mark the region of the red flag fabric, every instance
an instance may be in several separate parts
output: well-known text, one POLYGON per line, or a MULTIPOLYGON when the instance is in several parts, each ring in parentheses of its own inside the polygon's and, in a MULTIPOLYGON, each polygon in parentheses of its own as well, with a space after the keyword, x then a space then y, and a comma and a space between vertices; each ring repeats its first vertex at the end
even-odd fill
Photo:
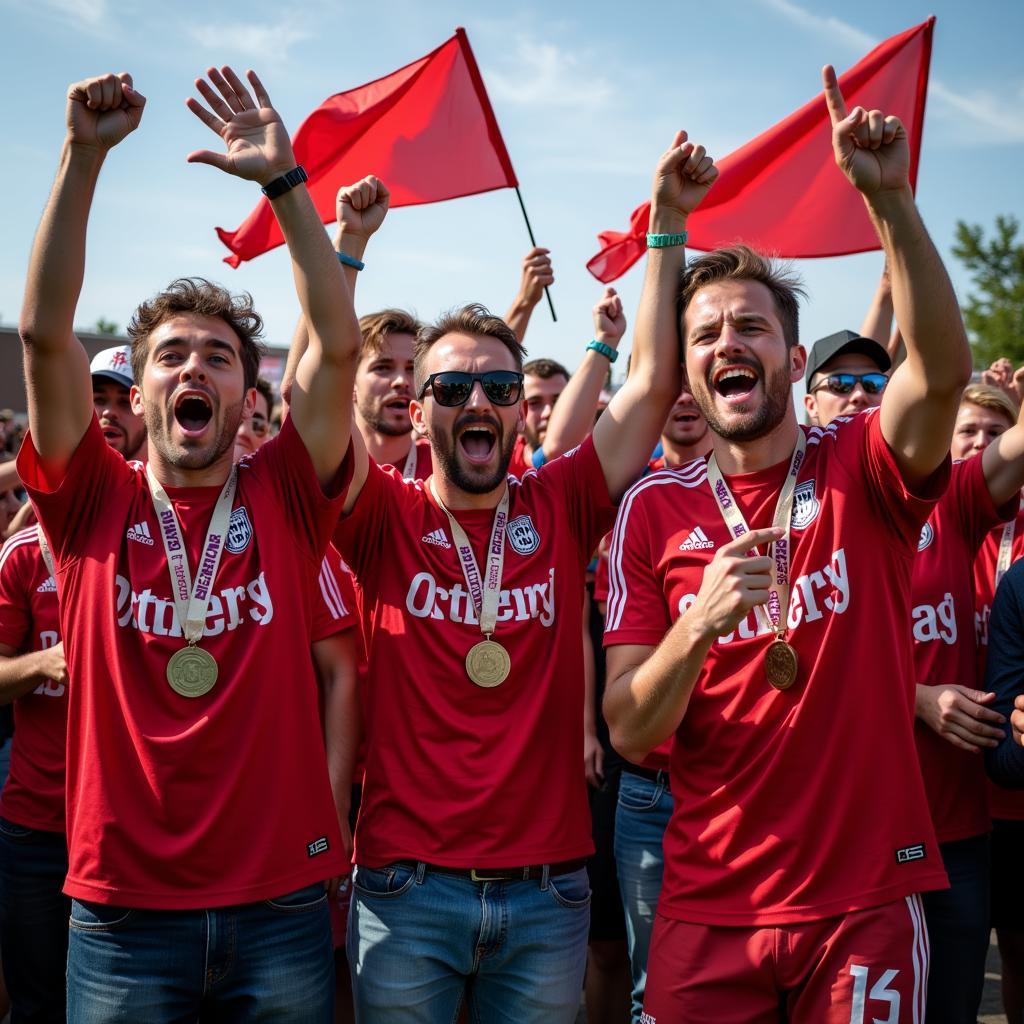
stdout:
MULTIPOLYGON (((717 163, 721 175, 688 222, 688 246, 703 252, 741 241, 757 249, 788 258, 810 258, 853 254, 882 248, 861 199, 834 162, 831 140, 831 123, 822 91, 809 103, 717 163)), ((935 17, 883 42, 838 79, 849 110, 858 105, 901 117, 908 133, 911 155, 910 186, 916 185, 934 22, 935 17)), ((604 231, 597 236, 602 248, 586 265, 600 282, 612 282, 630 268, 645 252, 650 206, 647 202, 633 212, 627 232, 604 231)))
MULTIPOLYGON (((335 196, 339 187, 373 173, 382 179, 391 191, 391 207, 429 203, 507 187, 516 187, 518 183, 465 31, 459 27, 452 38, 424 57, 376 81, 330 97, 302 123, 292 139, 296 160, 306 168, 311 196, 325 224, 335 221, 335 196)), ((268 201, 263 197, 237 231, 217 230, 219 237, 233 253, 224 260, 234 267, 283 243, 282 236, 268 201)))

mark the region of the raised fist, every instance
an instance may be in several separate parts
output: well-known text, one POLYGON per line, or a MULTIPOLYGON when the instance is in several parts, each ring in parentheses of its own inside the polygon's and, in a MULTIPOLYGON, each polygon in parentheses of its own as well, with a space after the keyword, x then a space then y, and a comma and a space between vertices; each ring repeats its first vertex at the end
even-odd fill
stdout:
POLYGON ((607 287, 602 298, 593 308, 593 319, 595 331, 595 339, 613 348, 617 347, 626 330, 626 319, 624 315, 621 299, 613 288, 607 287))
POLYGON ((367 239, 379 229, 388 211, 390 199, 390 194, 384 183, 371 174, 355 184, 343 186, 339 190, 336 197, 337 220, 339 229, 346 236, 357 236, 367 239))
POLYGON ((123 72, 118 74, 108 74, 84 80, 70 86, 67 95, 66 120, 69 142, 83 146, 92 146, 105 151, 116 145, 139 126, 146 99, 134 89, 131 75, 123 72))
POLYGON ((670 148, 659 160, 654 177, 652 200, 654 205, 659 211, 672 210, 684 218, 695 210, 718 176, 718 170, 703 146, 690 143, 686 131, 678 131, 670 148))

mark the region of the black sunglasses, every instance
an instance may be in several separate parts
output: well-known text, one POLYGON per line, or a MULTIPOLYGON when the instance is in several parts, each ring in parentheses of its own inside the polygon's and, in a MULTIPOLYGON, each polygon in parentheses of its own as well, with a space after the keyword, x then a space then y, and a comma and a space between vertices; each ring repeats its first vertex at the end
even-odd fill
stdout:
POLYGON ((838 373, 828 375, 812 389, 812 393, 825 388, 831 393, 837 395, 849 395, 859 382, 865 393, 872 395, 882 394, 888 382, 888 377, 882 372, 872 372, 864 374, 838 373))
POLYGON ((441 406, 450 407, 462 406, 468 401, 475 383, 479 381, 488 400, 496 406, 510 406, 515 404, 521 399, 524 375, 520 372, 499 370, 482 373, 472 373, 460 371, 443 371, 429 375, 418 396, 419 401, 423 399, 429 388, 435 401, 441 406))

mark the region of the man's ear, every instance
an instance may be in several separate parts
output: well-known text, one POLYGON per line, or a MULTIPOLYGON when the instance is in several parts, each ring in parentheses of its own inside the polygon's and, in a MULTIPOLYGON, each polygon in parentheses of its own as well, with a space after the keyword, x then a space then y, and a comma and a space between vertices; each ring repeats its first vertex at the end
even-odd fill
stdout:
POLYGON ((795 383, 803 377, 806 369, 807 357, 806 350, 803 345, 797 344, 790 349, 790 364, 791 382, 795 383))
POLYGON ((423 437, 427 437, 427 427, 425 417, 425 411, 421 402, 414 399, 410 401, 410 416, 413 429, 418 436, 423 437))
POLYGON ((820 426, 817 411, 817 402, 814 395, 807 393, 804 397, 804 402, 808 417, 809 423, 814 426, 820 426))
POLYGON ((129 394, 130 403, 133 414, 137 416, 143 416, 145 407, 141 389, 137 385, 133 384, 130 389, 129 394))

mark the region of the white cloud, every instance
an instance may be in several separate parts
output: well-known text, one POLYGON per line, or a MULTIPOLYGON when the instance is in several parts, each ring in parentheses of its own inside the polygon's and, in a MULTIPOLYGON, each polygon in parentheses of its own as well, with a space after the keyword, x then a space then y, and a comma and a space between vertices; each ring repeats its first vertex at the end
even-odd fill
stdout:
POLYGON ((285 60, 288 56, 288 50, 296 44, 312 38, 312 33, 290 19, 277 24, 255 24, 248 22, 230 22, 208 23, 187 26, 188 34, 202 47, 220 52, 234 52, 265 64, 285 60))
MULTIPOLYGON (((990 144, 1010 144, 1024 142, 1024 116, 1020 105, 1008 106, 996 94, 986 90, 976 90, 966 94, 952 88, 933 74, 929 82, 929 99, 936 102, 931 111, 944 120, 953 123, 960 137, 970 136, 972 141, 990 144)), ((852 53, 863 55, 881 41, 843 20, 831 16, 823 17, 789 0, 758 0, 763 6, 784 16, 800 28, 839 43, 852 53)), ((1017 92, 1024 96, 1024 84, 1018 83, 1017 92)))
POLYGON ((500 100, 520 106, 568 107, 592 111, 605 110, 614 102, 616 94, 611 82, 594 74, 594 64, 575 53, 565 50, 550 42, 541 42, 530 36, 518 34, 514 51, 505 62, 509 70, 492 67, 485 76, 489 91, 500 100))
POLYGON ((38 0, 39 7, 61 18, 85 24, 89 26, 98 26, 109 18, 109 6, 106 0, 38 0))

